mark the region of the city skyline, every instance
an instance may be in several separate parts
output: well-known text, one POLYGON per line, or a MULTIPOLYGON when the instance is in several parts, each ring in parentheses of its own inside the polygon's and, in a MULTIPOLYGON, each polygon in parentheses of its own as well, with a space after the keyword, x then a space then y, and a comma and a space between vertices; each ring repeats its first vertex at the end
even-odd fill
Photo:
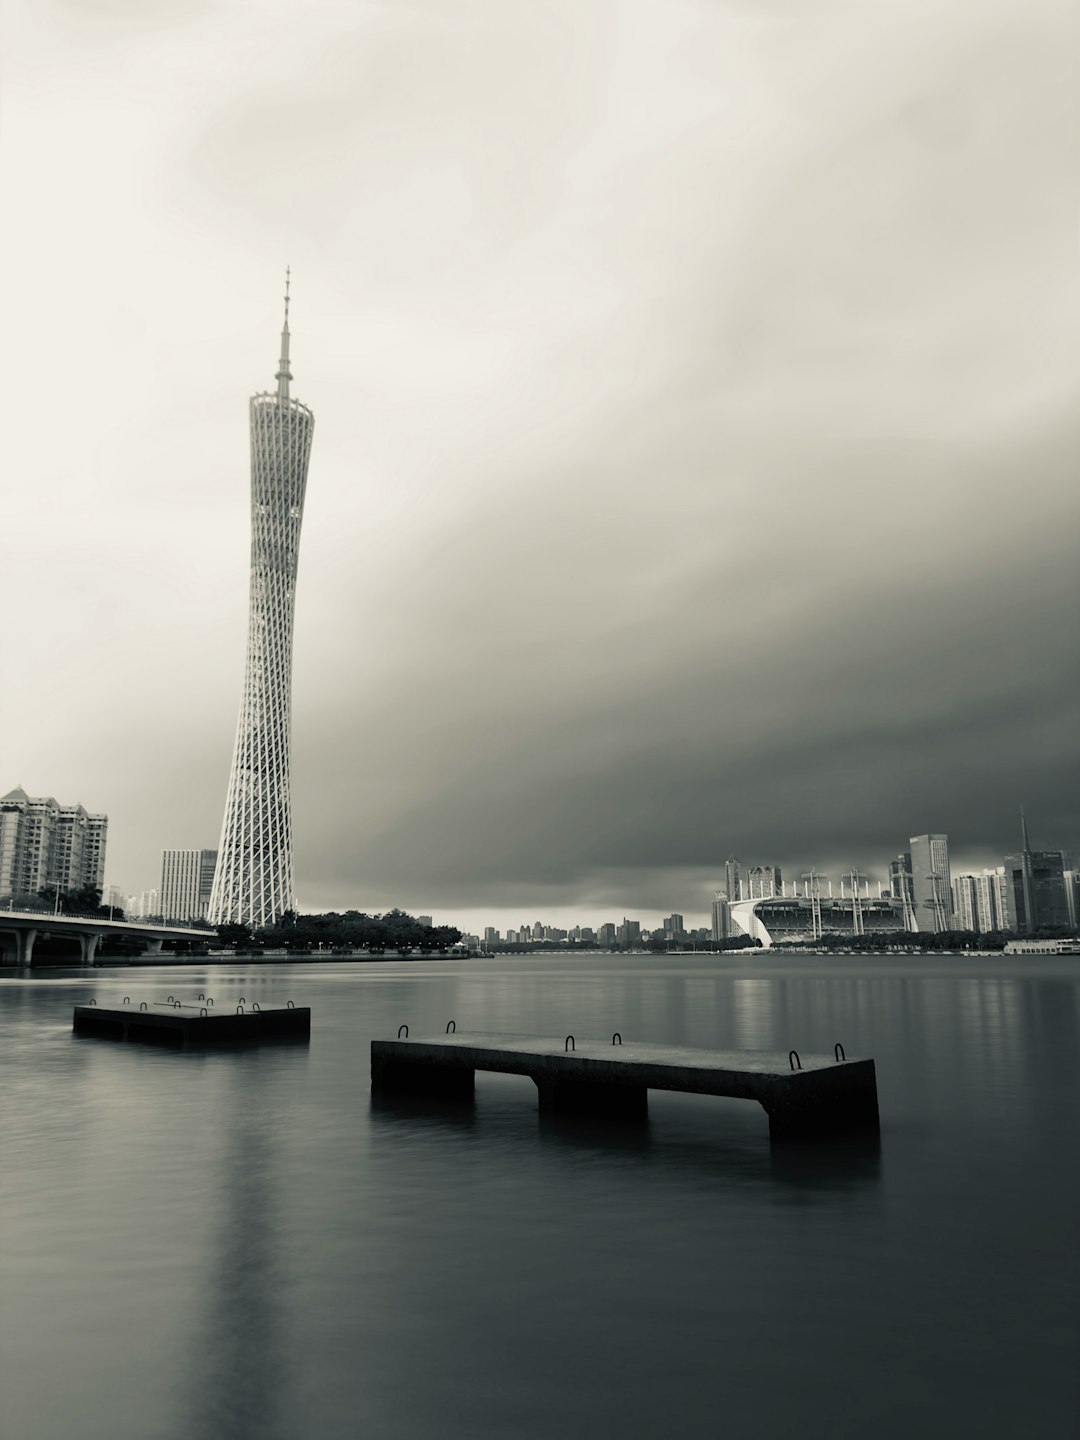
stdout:
MULTIPOLYGON (((716 867, 708 901, 698 893, 668 898, 684 905, 688 931, 711 928, 716 922, 712 896, 726 896, 733 886, 740 899, 809 895, 812 875, 824 900, 849 898, 852 872, 858 874, 860 895, 870 899, 909 894, 912 904, 904 913, 905 923, 928 931, 952 928, 955 909, 958 929, 972 928, 958 921, 965 914, 956 886, 969 881, 970 905, 985 919, 984 930, 1019 928, 1009 918, 1003 889, 1005 872, 1013 856, 982 850, 974 855, 954 855, 950 873, 948 836, 934 832, 908 838, 908 846, 931 841, 944 850, 946 889, 934 892, 941 898, 944 909, 915 902, 910 851, 901 853, 905 871, 898 875, 896 859, 866 871, 850 864, 797 866, 790 868, 730 854, 724 864, 716 867), (993 877, 994 895, 988 893, 988 875, 993 877), (975 887, 981 887, 981 898, 976 899, 975 887)), ((497 911, 449 907, 442 910, 439 923, 453 923, 466 932, 482 935, 489 928, 509 931, 534 922, 523 918, 523 907, 511 905, 497 911)), ((540 922, 562 928, 609 923, 599 917, 606 909, 600 901, 587 905, 538 907, 540 922)), ((1042 851, 1030 849, 1027 822, 1021 808, 1020 825, 1023 846, 1032 857, 1059 856, 1066 870, 1074 862, 1071 852, 1060 847, 1042 851)), ((350 909, 377 914, 383 907, 352 897, 326 909, 341 913, 350 909)), ((654 906, 644 908, 643 928, 650 931, 664 922, 659 909, 654 906)), ((399 908, 416 914, 415 903, 401 903, 399 908)), ((165 855, 212 853, 166 851, 165 855)), ((314 910, 301 904, 301 913, 314 910)), ((642 908, 632 903, 623 909, 642 908)))
POLYGON ((838 19, 791 14, 778 34, 722 8, 659 5, 501 9, 454 30, 425 2, 389 17, 279 8, 252 34, 244 7, 227 0, 211 14, 20 13, 6 77, 6 172, 15 209, 36 218, 1 239, 10 274, 2 384, 20 424, 10 437, 11 593, 34 597, 34 622, 5 635, 5 662, 35 685, 35 704, 4 716, 4 756, 30 793, 76 795, 110 816, 110 880, 137 894, 156 885, 162 848, 214 846, 229 766, 245 615, 246 440, 235 407, 265 363, 266 299, 286 259, 304 276, 305 387, 321 419, 296 632, 293 789, 298 901, 308 909, 401 905, 444 913, 691 909, 731 847, 787 871, 882 866, 914 833, 947 832, 954 858, 975 869, 1010 850, 1019 802, 1038 818, 1036 844, 1078 846, 1078 676, 1067 622, 1075 607, 1077 306, 1072 245, 1068 50, 1049 23, 1023 33, 998 5, 889 4, 838 19), (222 37, 243 37, 244 69, 220 62, 222 37), (74 337, 93 336, 94 365, 75 361, 74 337))

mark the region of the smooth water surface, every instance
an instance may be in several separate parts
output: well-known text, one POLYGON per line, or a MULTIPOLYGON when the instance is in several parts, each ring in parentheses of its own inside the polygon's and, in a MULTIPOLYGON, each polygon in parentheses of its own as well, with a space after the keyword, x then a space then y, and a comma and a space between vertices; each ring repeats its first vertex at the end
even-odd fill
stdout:
POLYGON ((628 958, 590 955, 237 968, 8 972, 0 980, 0 1431, 7 1440, 293 1440, 335 1437, 755 1437, 1063 1436, 1080 1434, 1080 965, 1072 960, 628 958), (770 1147, 764 1111, 751 1103, 652 1093, 646 1126, 541 1120, 530 1080, 479 1075, 474 1107, 371 1099, 368 1042, 398 1029, 443 1031, 450 1017, 462 1028, 650 1040, 704 1047, 832 1050, 876 1057, 882 1118, 881 1145, 770 1147), (94 995, 102 1005, 203 991, 222 1004, 295 1001, 312 1005, 311 1043, 200 1055, 72 1036, 72 1005, 94 995))

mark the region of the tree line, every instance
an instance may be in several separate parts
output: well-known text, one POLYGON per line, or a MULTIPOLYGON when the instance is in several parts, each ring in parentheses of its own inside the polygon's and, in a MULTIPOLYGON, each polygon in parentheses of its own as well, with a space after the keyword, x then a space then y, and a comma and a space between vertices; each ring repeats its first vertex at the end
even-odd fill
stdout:
POLYGON ((6 909, 98 917, 122 921, 126 918, 121 907, 101 905, 101 888, 91 885, 66 889, 50 883, 35 892, 25 893, 14 892, 0 897, 0 907, 6 909))
POLYGON ((291 952, 326 950, 347 953, 357 951, 376 953, 444 952, 462 939, 460 930, 452 926, 428 926, 396 907, 381 915, 352 910, 311 915, 287 911, 272 925, 261 927, 232 923, 218 926, 216 933, 221 946, 254 952, 284 949, 291 952))

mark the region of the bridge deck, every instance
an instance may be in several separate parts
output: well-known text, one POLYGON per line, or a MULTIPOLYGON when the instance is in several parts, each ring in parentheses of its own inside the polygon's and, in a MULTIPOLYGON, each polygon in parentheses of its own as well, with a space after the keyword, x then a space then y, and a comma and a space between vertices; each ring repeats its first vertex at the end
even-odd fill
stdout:
POLYGON ((801 1068, 793 1068, 787 1052, 709 1051, 638 1042, 622 1044, 584 1039, 569 1049, 566 1038, 462 1032, 371 1042, 372 1088, 438 1095, 471 1096, 476 1070, 526 1075, 536 1082, 542 1110, 639 1115, 646 1113, 648 1088, 754 1099, 768 1112, 771 1136, 812 1134, 878 1126, 875 1064, 872 1059, 837 1059, 832 1055, 800 1055, 801 1068))

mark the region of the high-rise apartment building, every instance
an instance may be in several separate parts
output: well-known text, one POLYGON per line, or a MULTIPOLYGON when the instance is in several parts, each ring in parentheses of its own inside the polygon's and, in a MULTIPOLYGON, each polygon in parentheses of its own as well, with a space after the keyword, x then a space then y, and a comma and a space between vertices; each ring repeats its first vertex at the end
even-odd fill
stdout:
POLYGON ((125 897, 120 887, 111 884, 105 886, 102 892, 101 902, 103 906, 118 910, 125 910, 125 897))
POLYGON ((952 914, 952 889, 947 836, 943 834, 927 834, 910 838, 912 899, 916 928, 921 931, 935 933, 950 929, 952 914))
POLYGON ((733 903, 743 898, 742 891, 741 864, 737 857, 732 854, 725 863, 725 892, 729 901, 733 903))
POLYGON ((163 851, 160 893, 161 913, 166 920, 184 921, 205 920, 208 914, 217 860, 217 850, 176 849, 163 851))
POLYGON ((312 411, 290 396, 288 278, 276 392, 259 393, 250 400, 251 486, 252 527, 248 640, 244 685, 209 917, 212 923, 270 924, 294 906, 290 779, 291 688, 294 609, 300 535, 314 423, 312 411))
POLYGON ((609 922, 601 925, 598 931, 598 942, 601 946, 612 947, 616 942, 616 928, 614 924, 609 922))
POLYGON ((160 916, 160 903, 159 892, 155 889, 150 889, 128 897, 125 907, 125 911, 128 919, 143 919, 160 916))
POLYGON ((54 885, 67 892, 89 886, 102 889, 108 821, 106 815, 86 811, 81 804, 61 805, 52 797, 31 797, 19 786, 0 799, 0 896, 35 895, 43 888, 54 885))
POLYGON ((1006 928, 1000 901, 1004 871, 986 869, 979 873, 958 875, 953 883, 954 928, 984 934, 1006 928))
POLYGON ((714 895, 711 910, 711 938, 715 941, 720 941, 729 937, 732 933, 731 903, 728 897, 723 891, 717 890, 714 895))
POLYGON ((952 883, 953 897, 953 929, 977 933, 980 929, 978 921, 976 889, 976 880, 974 875, 958 875, 952 883))

